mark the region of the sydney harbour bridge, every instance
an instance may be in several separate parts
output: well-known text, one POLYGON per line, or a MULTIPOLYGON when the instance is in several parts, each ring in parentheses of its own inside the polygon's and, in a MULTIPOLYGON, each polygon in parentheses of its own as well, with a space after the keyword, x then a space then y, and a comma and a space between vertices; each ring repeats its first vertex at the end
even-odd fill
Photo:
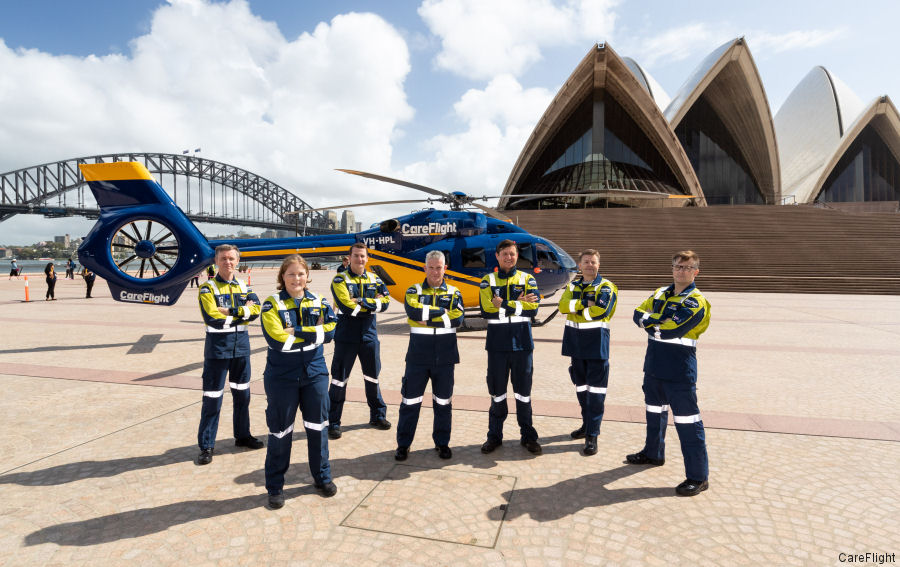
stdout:
POLYGON ((192 155, 157 153, 115 153, 76 158, 33 166, 0 174, 0 222, 18 214, 40 214, 48 217, 79 216, 98 218, 99 210, 78 166, 82 164, 134 161, 142 163, 192 221, 293 231, 299 234, 317 234, 337 232, 336 228, 321 211, 313 211, 310 205, 291 192, 271 181, 251 172, 232 165, 192 155))

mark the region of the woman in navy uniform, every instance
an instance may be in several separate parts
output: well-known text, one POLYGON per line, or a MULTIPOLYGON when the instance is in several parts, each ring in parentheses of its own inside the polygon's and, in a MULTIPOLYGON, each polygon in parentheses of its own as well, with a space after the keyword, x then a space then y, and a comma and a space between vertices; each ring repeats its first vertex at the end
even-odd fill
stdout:
POLYGON ((328 424, 329 399, 328 395, 329 375, 323 354, 323 344, 332 340, 337 319, 327 300, 307 290, 309 267, 300 255, 293 255, 284 259, 277 277, 279 293, 268 297, 263 305, 261 318, 263 333, 268 344, 267 359, 264 375, 264 385, 267 398, 266 418, 269 429, 269 439, 265 464, 266 487, 271 508, 276 509, 284 505, 284 476, 289 466, 295 417, 299 406, 307 438, 309 467, 316 489, 325 497, 333 496, 338 490, 331 477, 326 429, 328 424))

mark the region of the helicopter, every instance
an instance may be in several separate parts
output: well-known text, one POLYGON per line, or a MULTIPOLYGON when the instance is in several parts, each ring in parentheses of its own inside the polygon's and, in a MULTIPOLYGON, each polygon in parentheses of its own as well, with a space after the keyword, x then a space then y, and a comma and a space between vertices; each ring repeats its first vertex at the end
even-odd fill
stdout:
POLYGON ((419 190, 433 195, 426 199, 359 203, 343 207, 377 204, 423 202, 450 204, 450 211, 430 208, 382 221, 358 233, 303 236, 288 238, 207 240, 140 162, 78 164, 100 208, 99 219, 78 248, 80 263, 106 280, 114 300, 155 305, 174 305, 195 273, 214 262, 215 247, 224 243, 237 246, 243 261, 279 260, 295 253, 307 258, 330 257, 346 254, 353 243, 362 242, 368 246, 368 268, 382 279, 393 297, 401 301, 409 287, 422 281, 426 254, 434 249, 445 253, 446 279, 460 290, 465 306, 479 306, 479 285, 484 275, 497 269, 495 246, 504 239, 515 241, 519 252, 517 268, 533 273, 542 299, 565 287, 575 275, 575 262, 565 251, 552 242, 516 226, 499 211, 473 202, 477 199, 460 192, 447 193, 410 182, 353 170, 340 171, 419 190), (469 205, 477 210, 462 210, 469 205))

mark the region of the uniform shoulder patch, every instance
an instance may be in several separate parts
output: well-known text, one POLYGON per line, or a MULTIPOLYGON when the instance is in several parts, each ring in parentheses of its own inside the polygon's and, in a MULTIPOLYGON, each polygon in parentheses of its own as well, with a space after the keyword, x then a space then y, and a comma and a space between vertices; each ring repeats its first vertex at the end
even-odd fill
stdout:
POLYGON ((200 288, 200 294, 208 293, 212 293, 212 291, 206 286, 204 286, 200 288))
POLYGON ((415 287, 409 287, 406 292, 406 294, 413 294, 417 293, 415 287))
POLYGON ((263 305, 261 310, 264 314, 275 307, 268 301, 266 301, 263 305))
POLYGON ((536 280, 532 277, 529 276, 528 280, 527 281, 527 285, 536 287, 536 280))
POLYGON ((683 300, 682 305, 689 308, 693 309, 699 307, 699 303, 696 298, 690 297, 688 297, 683 300))
POLYGON ((480 288, 484 289, 489 287, 490 285, 488 281, 484 280, 483 279, 480 283, 480 288))
POLYGON ((344 278, 341 276, 337 276, 333 278, 333 283, 340 283, 344 282, 344 278))

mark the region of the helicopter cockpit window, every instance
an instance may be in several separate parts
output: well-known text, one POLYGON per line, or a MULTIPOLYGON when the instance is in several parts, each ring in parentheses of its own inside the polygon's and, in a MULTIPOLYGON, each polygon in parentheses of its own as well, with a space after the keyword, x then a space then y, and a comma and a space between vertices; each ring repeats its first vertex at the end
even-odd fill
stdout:
POLYGON ((468 249, 463 249, 462 254, 462 268, 482 268, 486 267, 486 260, 484 248, 470 248, 468 249))
POLYGON ((536 245, 538 265, 542 270, 560 270, 561 267, 557 257, 549 247, 541 243, 537 243, 536 245))
POLYGON ((379 227, 381 231, 386 233, 395 232, 400 229, 400 222, 396 219, 389 219, 381 222, 379 227))
POLYGON ((516 265, 516 269, 524 269, 531 270, 534 266, 534 262, 533 249, 530 243, 520 243, 518 246, 518 259, 516 265))

